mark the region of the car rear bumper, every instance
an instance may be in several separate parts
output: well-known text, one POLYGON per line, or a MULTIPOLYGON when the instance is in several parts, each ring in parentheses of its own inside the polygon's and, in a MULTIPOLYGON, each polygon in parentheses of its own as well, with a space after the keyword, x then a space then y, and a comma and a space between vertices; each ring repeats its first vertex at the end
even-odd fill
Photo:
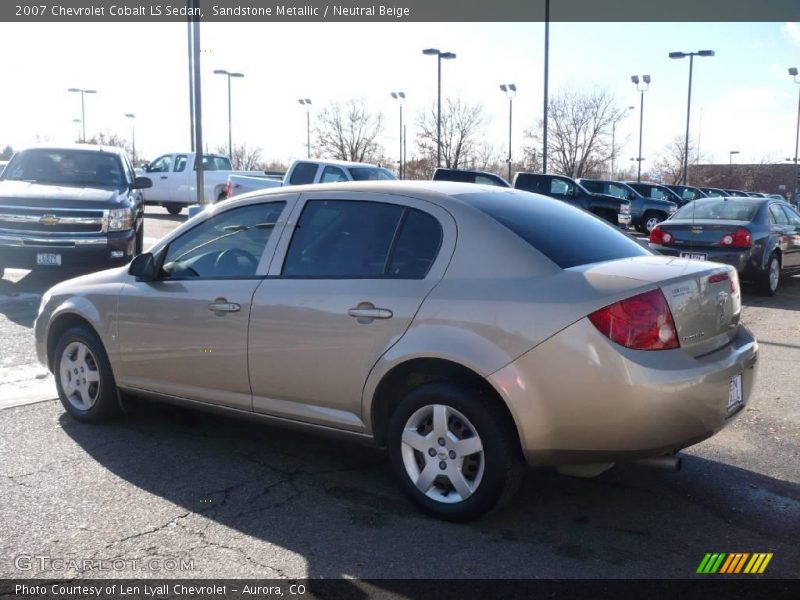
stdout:
POLYGON ((617 462, 679 450, 714 435, 732 421, 749 400, 757 372, 758 345, 751 333, 742 326, 733 342, 711 353, 696 359, 681 349, 650 352, 630 350, 617 345, 601 335, 587 319, 582 319, 489 377, 491 383, 506 400, 517 425, 524 454, 528 463, 542 465, 606 461, 617 462), (728 403, 731 380, 740 373, 742 377, 742 402, 729 410, 728 403))
POLYGON ((651 249, 663 255, 680 257, 682 253, 690 253, 694 252, 706 255, 706 260, 731 265, 739 272, 740 276, 746 276, 758 270, 759 266, 754 258, 750 249, 739 250, 733 249, 699 248, 692 250, 688 248, 678 248, 670 246, 664 246, 656 244, 650 244, 651 249))
POLYGON ((24 236, 17 234, 0 233, 0 266, 25 269, 42 268, 80 268, 100 265, 109 267, 124 264, 131 260, 135 252, 135 229, 125 231, 113 232, 99 236, 24 236), (60 255, 61 265, 43 266, 37 264, 38 254, 51 254, 60 255))

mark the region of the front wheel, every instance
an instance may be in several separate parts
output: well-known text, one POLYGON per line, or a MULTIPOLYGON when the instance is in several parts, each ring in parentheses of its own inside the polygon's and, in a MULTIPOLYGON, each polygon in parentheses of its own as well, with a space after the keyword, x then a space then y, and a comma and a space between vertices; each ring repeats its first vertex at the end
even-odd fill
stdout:
POLYGON ((86 326, 79 326, 67 330, 60 338, 55 349, 54 372, 59 398, 66 411, 77 420, 85 422, 100 422, 118 413, 119 407, 116 385, 108 358, 102 343, 96 333, 86 326))
POLYGON ((780 283, 780 259, 774 252, 770 257, 766 268, 758 274, 757 284, 758 290, 762 295, 773 296, 777 293, 780 283))
POLYGON ((392 466, 404 492, 416 506, 435 517, 451 521, 466 521, 475 519, 513 497, 521 479, 523 465, 516 430, 510 417, 496 404, 476 391, 463 389, 449 384, 426 384, 414 390, 402 400, 390 419, 387 439, 392 466))
POLYGON ((660 223, 664 220, 663 216, 657 213, 650 212, 645 214, 642 220, 642 228, 643 233, 649 233, 660 223))

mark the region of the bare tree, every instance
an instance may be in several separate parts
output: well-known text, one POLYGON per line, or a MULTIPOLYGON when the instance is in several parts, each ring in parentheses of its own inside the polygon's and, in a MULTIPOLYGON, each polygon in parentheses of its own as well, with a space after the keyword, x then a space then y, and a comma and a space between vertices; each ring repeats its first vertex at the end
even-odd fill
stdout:
POLYGON ((129 155, 132 154, 132 145, 128 140, 117 134, 107 130, 97 134, 86 140, 86 143, 104 146, 123 148, 129 155))
MULTIPOLYGON (((686 154, 686 141, 684 136, 680 135, 674 138, 669 144, 664 147, 663 153, 659 159, 655 162, 651 171, 651 176, 668 184, 678 184, 682 183, 684 174, 684 162, 686 154)), ((698 163, 698 158, 694 147, 694 143, 690 138, 688 147, 689 161, 689 167, 698 163)))
POLYGON ((376 140, 382 132, 384 119, 382 113, 371 113, 366 107, 365 101, 350 99, 344 108, 338 103, 333 103, 324 109, 318 116, 318 123, 314 131, 317 147, 321 155, 336 159, 358 162, 372 162, 383 155, 383 150, 376 140))
MULTIPOLYGON (((262 157, 262 149, 257 147, 251 147, 245 144, 234 145, 232 156, 230 156, 232 165, 235 170, 263 170, 261 166, 263 162, 262 157)), ((228 152, 227 146, 217 146, 216 152, 227 156, 228 152)))
MULTIPOLYGON (((475 161, 477 151, 484 134, 487 119, 484 107, 479 104, 469 105, 459 99, 455 100, 446 97, 442 108, 441 129, 442 158, 444 166, 451 168, 458 168, 475 161)), ((417 114, 418 131, 416 142, 418 148, 423 157, 437 159, 437 108, 433 105, 430 110, 417 114)))
MULTIPOLYGON (((578 91, 568 87, 550 98, 549 104, 548 143, 549 148, 548 157, 552 171, 576 178, 601 171, 604 164, 611 157, 610 135, 613 123, 619 120, 623 113, 612 93, 605 89, 597 88, 590 91, 578 91)), ((524 134, 526 141, 523 152, 527 159, 534 158, 541 145, 541 135, 542 125, 541 120, 537 127, 526 130, 524 134)))

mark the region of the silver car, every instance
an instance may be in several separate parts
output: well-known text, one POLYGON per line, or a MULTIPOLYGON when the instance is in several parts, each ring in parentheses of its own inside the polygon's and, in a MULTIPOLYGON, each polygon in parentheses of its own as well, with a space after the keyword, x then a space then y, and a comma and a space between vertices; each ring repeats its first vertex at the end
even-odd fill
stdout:
POLYGON ((756 375, 758 343, 742 323, 738 275, 731 266, 655 255, 616 229, 560 201, 512 189, 446 182, 377 182, 293 187, 260 192, 220 203, 185 223, 125 267, 62 282, 44 295, 35 327, 38 357, 54 373, 63 407, 77 420, 96 422, 120 412, 119 392, 385 445, 402 489, 419 508, 450 521, 474 519, 511 496, 526 463, 597 473, 617 462, 652 459, 669 462, 676 451, 711 436, 726 426, 748 401, 756 375))

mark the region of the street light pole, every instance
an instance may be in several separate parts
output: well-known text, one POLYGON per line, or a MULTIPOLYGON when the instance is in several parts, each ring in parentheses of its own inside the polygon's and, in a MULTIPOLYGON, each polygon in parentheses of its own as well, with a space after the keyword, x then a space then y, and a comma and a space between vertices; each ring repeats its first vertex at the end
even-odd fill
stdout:
POLYGON ((543 106, 543 123, 542 136, 543 140, 542 147, 542 173, 547 175, 548 153, 548 127, 549 91, 549 35, 550 13, 550 0, 545 0, 545 25, 544 48, 544 80, 543 93, 544 97, 543 106))
POLYGON ((233 160, 232 129, 232 114, 231 91, 231 78, 243 78, 245 74, 237 72, 232 72, 222 69, 218 69, 214 70, 214 74, 224 75, 227 76, 228 107, 228 137, 229 157, 233 160))
POLYGON ((734 154, 738 154, 741 152, 737 150, 732 150, 730 151, 729 152, 729 183, 732 187, 733 183, 733 179, 732 158, 734 154))
POLYGON ((307 158, 311 159, 310 132, 310 112, 312 103, 310 99, 307 98, 298 100, 298 103, 305 107, 307 115, 307 158))
MULTIPOLYGON (((798 154, 800 150, 800 88, 798 91, 798 110, 796 132, 796 137, 795 150, 793 159, 795 167, 795 176, 793 201, 798 204, 798 194, 800 191, 800 170, 798 167, 798 154)), ((790 76, 792 76, 795 83, 800 84, 800 79, 798 76, 798 67, 793 67, 788 70, 790 76)))
POLYGON ((685 142, 684 155, 684 162, 683 185, 687 185, 688 177, 688 164, 689 142, 690 115, 691 103, 692 80, 693 72, 693 56, 710 57, 716 56, 714 50, 702 50, 695 52, 669 52, 669 58, 676 59, 681 59, 688 56, 690 59, 689 78, 687 108, 687 116, 685 142))
POLYGON ((85 116, 85 102, 84 98, 85 94, 97 94, 96 90, 90 89, 72 88, 68 88, 68 92, 75 92, 81 94, 81 112, 82 134, 80 141, 85 143, 86 139, 85 116))
POLYGON ((442 148, 441 139, 441 69, 441 60, 450 60, 456 58, 456 54, 451 52, 442 52, 438 49, 433 48, 429 48, 422 51, 423 55, 433 55, 437 56, 437 139, 437 167, 441 167, 441 152, 442 148))
POLYGON ((639 146, 637 162, 638 162, 637 183, 641 183, 642 148, 643 130, 643 106, 644 92, 648 90, 651 79, 649 75, 643 75, 640 83, 639 75, 633 75, 630 80, 635 84, 637 89, 640 93, 640 116, 639 139, 639 146))
POLYGON ((405 93, 401 91, 399 92, 391 92, 391 97, 398 101, 399 105, 399 114, 400 122, 399 137, 400 149, 398 161, 398 169, 399 179, 404 179, 403 141, 403 133, 404 129, 403 122, 403 106, 405 98, 405 93))
POLYGON ((135 133, 135 114, 131 113, 126 113, 125 116, 131 120, 132 132, 132 152, 133 156, 132 159, 135 167, 136 159, 135 133))
POLYGON ((515 83, 511 83, 507 84, 501 84, 500 89, 507 95, 509 102, 509 121, 508 156, 508 180, 510 183, 512 176, 512 129, 513 107, 513 100, 516 94, 517 89, 515 83))

